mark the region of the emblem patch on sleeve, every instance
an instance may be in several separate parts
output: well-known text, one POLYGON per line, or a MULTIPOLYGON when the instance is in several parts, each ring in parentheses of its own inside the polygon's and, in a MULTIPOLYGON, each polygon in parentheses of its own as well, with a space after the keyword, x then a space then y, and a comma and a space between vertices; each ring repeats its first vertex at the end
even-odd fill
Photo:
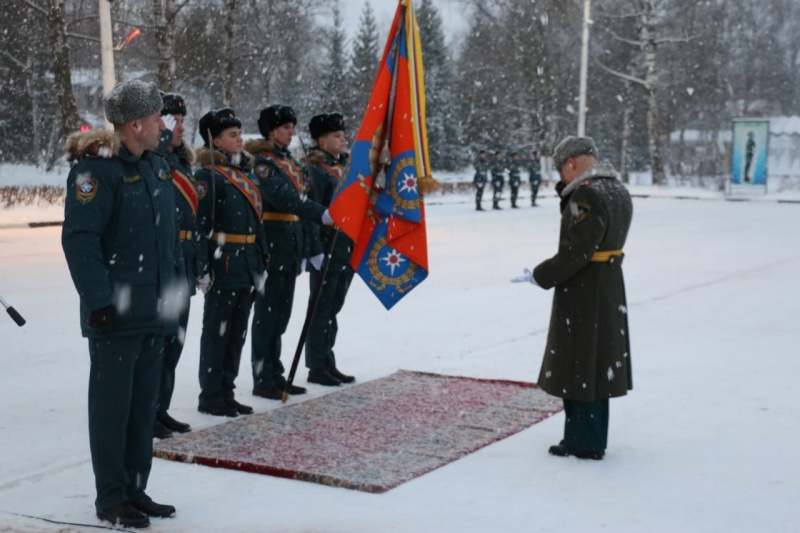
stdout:
POLYGON ((269 166, 266 164, 261 164, 257 166, 256 165, 255 172, 260 178, 265 178, 269 176, 269 166))
POLYGON ((195 184, 195 188, 199 199, 203 199, 206 195, 208 188, 208 186, 206 182, 202 181, 196 181, 195 184))
POLYGON ((76 182, 76 198, 80 203, 85 204, 89 203, 95 198, 99 184, 97 180, 89 177, 80 177, 76 182))
POLYGON ((572 202, 568 205, 570 206, 570 211, 576 223, 580 222, 586 218, 591 210, 591 206, 585 202, 572 202))

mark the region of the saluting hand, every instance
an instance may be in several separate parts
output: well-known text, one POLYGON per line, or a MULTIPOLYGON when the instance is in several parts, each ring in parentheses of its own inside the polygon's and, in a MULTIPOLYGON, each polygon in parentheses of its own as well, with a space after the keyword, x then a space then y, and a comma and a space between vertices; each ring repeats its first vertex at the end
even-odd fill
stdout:
POLYGON ((176 124, 176 120, 174 116, 170 114, 162 116, 162 120, 165 125, 166 130, 173 131, 176 124))

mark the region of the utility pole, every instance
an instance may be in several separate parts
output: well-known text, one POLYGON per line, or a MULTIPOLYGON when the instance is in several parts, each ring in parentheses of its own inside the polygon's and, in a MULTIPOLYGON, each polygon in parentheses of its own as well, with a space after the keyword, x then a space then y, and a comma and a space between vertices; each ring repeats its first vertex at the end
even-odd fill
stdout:
POLYGON ((589 34, 589 27, 592 22, 590 18, 591 7, 590 6, 591 0, 584 0, 583 30, 582 37, 580 76, 579 102, 578 119, 578 136, 585 136, 585 131, 587 86, 588 64, 589 34))
MULTIPOLYGON (((98 8, 100 24, 102 77, 103 87, 103 93, 106 94, 114 88, 115 84, 115 75, 113 41, 111 19, 111 10, 110 5, 112 0, 98 0, 98 8)), ((106 129, 110 131, 114 128, 106 119, 105 124, 106 129)))

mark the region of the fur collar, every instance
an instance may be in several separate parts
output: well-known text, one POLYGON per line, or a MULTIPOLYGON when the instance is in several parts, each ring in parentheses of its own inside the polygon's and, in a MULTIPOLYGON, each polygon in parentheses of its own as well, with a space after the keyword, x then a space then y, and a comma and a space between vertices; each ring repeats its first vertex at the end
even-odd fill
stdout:
POLYGON ((272 152, 276 151, 277 147, 272 141, 262 138, 260 139, 251 139, 245 142, 244 149, 248 152, 252 154, 258 154, 266 152, 272 152))
MULTIPOLYGON (((201 146, 194 150, 195 158, 195 162, 200 166, 207 168, 213 165, 226 166, 232 166, 225 154, 216 150, 212 150, 204 146, 201 146)), ((246 150, 242 152, 243 158, 239 168, 253 169, 255 159, 253 155, 246 150)))
POLYGON ((594 178, 616 178, 616 171, 611 163, 607 160, 604 160, 597 163, 584 171, 581 175, 568 185, 564 189, 561 193, 562 198, 571 194, 578 187, 583 183, 589 181, 594 178))
POLYGON ((76 132, 68 136, 64 148, 69 162, 74 162, 86 156, 108 158, 118 156, 122 141, 122 137, 118 133, 108 131, 104 129, 95 129, 84 132, 76 132))
POLYGON ((196 161, 196 155, 194 150, 185 142, 182 145, 174 149, 172 153, 185 160, 188 166, 193 166, 196 161))

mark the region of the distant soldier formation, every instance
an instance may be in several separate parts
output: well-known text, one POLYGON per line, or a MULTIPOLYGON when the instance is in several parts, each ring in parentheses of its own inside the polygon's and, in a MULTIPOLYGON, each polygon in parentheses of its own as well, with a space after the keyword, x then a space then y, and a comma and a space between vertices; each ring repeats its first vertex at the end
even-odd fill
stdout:
POLYGON ((473 182, 475 189, 475 210, 484 211, 482 206, 483 192, 488 182, 492 187, 492 209, 497 210, 502 209, 500 203, 503 199, 502 193, 506 182, 506 171, 508 175, 508 181, 510 192, 510 207, 514 209, 519 208, 518 202, 523 170, 527 170, 530 190, 531 206, 537 206, 536 201, 542 181, 542 173, 540 157, 537 149, 532 150, 529 157, 524 160, 519 152, 513 151, 506 156, 502 150, 496 150, 490 156, 485 149, 481 149, 476 152, 473 161, 475 171, 473 182))

